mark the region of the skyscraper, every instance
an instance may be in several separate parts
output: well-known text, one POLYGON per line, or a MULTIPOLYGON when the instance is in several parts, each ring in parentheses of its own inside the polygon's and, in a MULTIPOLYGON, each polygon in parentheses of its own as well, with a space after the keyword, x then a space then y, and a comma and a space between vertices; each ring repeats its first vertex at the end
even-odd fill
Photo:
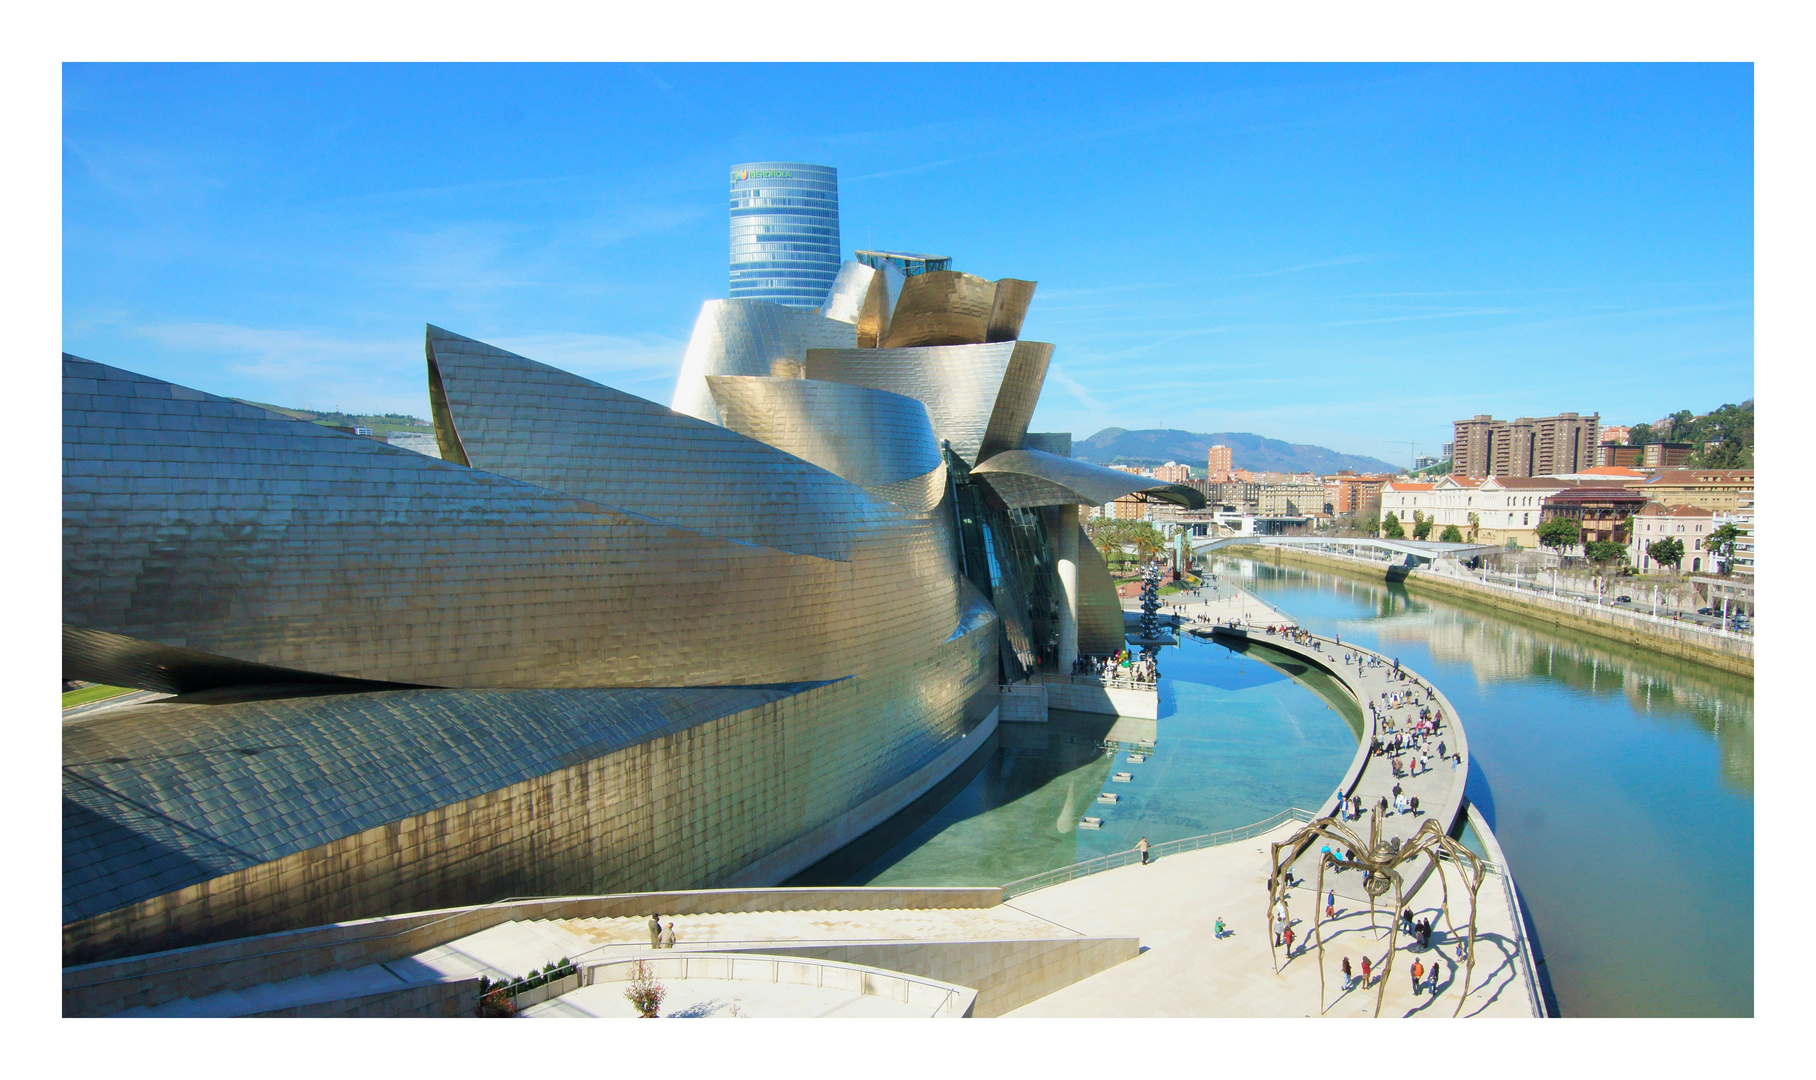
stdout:
POLYGON ((836 168, 795 162, 757 162, 733 166, 730 176, 730 252, 729 295, 732 299, 761 299, 792 307, 813 309, 821 306, 841 266, 836 168))

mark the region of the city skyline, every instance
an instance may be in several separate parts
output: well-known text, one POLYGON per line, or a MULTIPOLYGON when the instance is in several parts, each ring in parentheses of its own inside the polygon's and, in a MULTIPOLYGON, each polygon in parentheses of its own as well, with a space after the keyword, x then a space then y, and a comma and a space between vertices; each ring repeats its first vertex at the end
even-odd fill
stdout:
POLYGON ((1022 273, 1041 281, 1030 336, 1063 342, 1034 427, 1088 436, 1106 426, 1247 432, 1400 461, 1409 439, 1433 453, 1458 418, 1596 411, 1612 425, 1753 397, 1752 77, 1749 65, 938 66, 907 88, 864 66, 613 65, 520 67, 71 65, 65 69, 65 349, 103 361, 276 404, 427 414, 420 378, 420 321, 434 321, 658 399, 678 368, 698 303, 725 295, 725 169, 750 160, 817 161, 840 170, 844 257, 862 246, 940 252, 984 278, 1022 273), (1016 79, 1042 86, 1042 103, 1008 117, 971 103, 1016 79))

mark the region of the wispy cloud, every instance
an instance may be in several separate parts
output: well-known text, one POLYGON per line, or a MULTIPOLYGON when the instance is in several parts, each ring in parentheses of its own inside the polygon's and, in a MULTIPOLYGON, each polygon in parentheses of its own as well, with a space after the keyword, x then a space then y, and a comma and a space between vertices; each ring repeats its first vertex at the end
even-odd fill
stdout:
POLYGON ((1459 310, 1328 322, 1321 325, 1332 327, 1408 322, 1440 319, 1505 315, 1536 314, 1535 308, 1474 308, 1459 310))
POLYGON ((210 322, 152 323, 130 328, 129 332, 173 353, 187 364, 205 358, 230 376, 225 385, 210 384, 202 389, 276 403, 321 408, 381 408, 425 414, 427 399, 421 338, 413 334, 357 339, 306 330, 256 327, 210 322))
POLYGON ((1280 268, 1261 271, 1222 275, 1213 280, 1234 280, 1271 277, 1297 273, 1313 270, 1367 262, 1375 257, 1364 255, 1350 255, 1297 264, 1280 268))
POLYGON ((1047 378, 1060 386, 1082 405, 1092 409, 1102 409, 1106 406, 1094 397, 1086 387, 1057 364, 1048 367, 1047 378))
POLYGON ((920 164, 904 168, 840 178, 841 183, 852 183, 870 180, 893 178, 921 174, 965 159, 961 157, 955 157, 920 164))

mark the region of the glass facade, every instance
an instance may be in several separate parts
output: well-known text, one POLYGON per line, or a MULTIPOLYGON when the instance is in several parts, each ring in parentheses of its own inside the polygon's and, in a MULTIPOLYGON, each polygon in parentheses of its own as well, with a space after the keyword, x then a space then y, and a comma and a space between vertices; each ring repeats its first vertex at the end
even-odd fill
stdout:
POLYGON ((730 261, 729 296, 733 299, 761 299, 796 308, 815 309, 822 305, 841 266, 836 168, 795 162, 758 162, 733 166, 730 176, 730 261))
POLYGON ((946 271, 953 269, 951 257, 921 253, 874 250, 865 249, 854 252, 856 261, 880 270, 887 264, 895 266, 906 277, 918 276, 929 272, 946 271))

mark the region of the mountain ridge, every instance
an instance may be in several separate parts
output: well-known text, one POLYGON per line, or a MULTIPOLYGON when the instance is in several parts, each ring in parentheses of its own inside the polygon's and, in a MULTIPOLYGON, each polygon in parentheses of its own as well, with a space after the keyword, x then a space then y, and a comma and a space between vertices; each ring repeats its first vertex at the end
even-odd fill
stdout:
POLYGON ((1292 443, 1245 432, 1197 433, 1174 429, 1146 429, 1134 430, 1109 427, 1073 444, 1074 456, 1101 464, 1158 465, 1170 460, 1203 470, 1210 446, 1220 444, 1231 447, 1233 467, 1258 472, 1309 472, 1325 474, 1349 468, 1359 473, 1400 473, 1401 467, 1373 457, 1341 453, 1322 446, 1292 443))

